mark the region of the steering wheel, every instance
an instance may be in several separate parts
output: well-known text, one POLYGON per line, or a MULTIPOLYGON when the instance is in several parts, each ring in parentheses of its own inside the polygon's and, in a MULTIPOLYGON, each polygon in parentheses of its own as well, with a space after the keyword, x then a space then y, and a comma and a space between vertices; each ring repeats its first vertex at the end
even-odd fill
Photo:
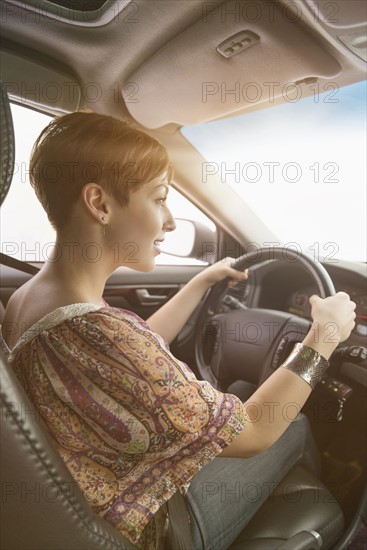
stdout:
MULTIPOLYGON (((294 344, 303 340, 312 325, 309 321, 300 317, 280 311, 253 308, 249 309, 238 301, 229 299, 228 303, 233 309, 224 312, 214 313, 225 296, 229 279, 226 278, 213 286, 208 292, 198 316, 195 344, 195 353, 198 370, 203 379, 208 381, 217 389, 225 390, 230 382, 237 380, 244 380, 252 384, 259 385, 278 367, 289 354, 294 344)), ((233 263, 232 267, 240 271, 267 260, 287 260, 293 265, 298 264, 311 276, 318 289, 320 297, 325 298, 335 294, 335 288, 329 275, 324 267, 299 251, 285 247, 267 248, 258 249, 242 256, 233 263)))

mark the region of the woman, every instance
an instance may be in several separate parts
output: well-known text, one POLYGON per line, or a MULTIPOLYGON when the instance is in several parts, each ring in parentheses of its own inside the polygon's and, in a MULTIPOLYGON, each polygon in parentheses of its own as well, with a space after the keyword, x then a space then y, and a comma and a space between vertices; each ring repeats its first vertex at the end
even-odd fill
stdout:
POLYGON ((280 481, 294 463, 303 461, 311 468, 317 468, 312 440, 304 417, 290 424, 327 367, 327 360, 338 343, 346 339, 354 327, 355 305, 344 292, 323 300, 316 296, 310 298, 314 327, 282 366, 252 396, 251 403, 243 404, 237 397, 214 390, 207 382, 198 381, 188 367, 173 357, 166 343, 173 340, 210 286, 228 276, 234 284, 248 276, 231 269, 229 258, 206 269, 190 281, 176 296, 145 322, 131 312, 107 306, 102 297, 106 280, 117 267, 126 266, 138 271, 151 271, 165 232, 174 230, 175 224, 166 203, 171 171, 166 151, 156 140, 127 124, 107 116, 80 112, 57 118, 42 132, 33 149, 30 166, 31 182, 57 234, 54 252, 39 273, 17 291, 9 301, 2 330, 15 371, 46 423, 60 453, 94 510, 142 548, 159 549, 164 545, 167 502, 178 489, 187 491, 194 548, 227 549, 267 496, 265 489, 258 498, 223 498, 214 484, 220 481, 230 490, 232 480, 255 483, 262 489, 280 481), (324 336, 331 321, 337 328, 337 337, 331 344, 324 336), (284 418, 281 412, 290 401, 298 405, 284 418), (278 402, 269 418, 269 402, 278 402))

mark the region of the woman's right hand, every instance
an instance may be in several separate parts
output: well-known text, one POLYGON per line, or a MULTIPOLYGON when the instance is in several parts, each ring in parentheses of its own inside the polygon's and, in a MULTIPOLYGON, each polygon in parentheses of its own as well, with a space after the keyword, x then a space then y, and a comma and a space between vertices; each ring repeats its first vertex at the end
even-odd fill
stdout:
POLYGON ((356 304, 352 301, 347 293, 343 292, 339 292, 334 295, 323 299, 316 295, 311 296, 309 300, 311 305, 311 314, 313 321, 311 332, 314 331, 318 336, 321 342, 328 344, 333 344, 334 349, 341 342, 345 341, 350 335, 355 325, 355 312, 356 304))

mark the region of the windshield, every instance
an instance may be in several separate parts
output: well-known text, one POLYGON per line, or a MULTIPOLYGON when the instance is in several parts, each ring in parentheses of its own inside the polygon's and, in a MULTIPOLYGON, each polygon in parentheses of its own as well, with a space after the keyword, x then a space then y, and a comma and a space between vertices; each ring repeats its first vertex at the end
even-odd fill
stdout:
POLYGON ((283 244, 291 243, 316 257, 331 261, 340 259, 366 262, 366 81, 338 89, 335 84, 324 93, 300 100, 293 100, 271 108, 223 120, 183 128, 182 133, 203 156, 207 161, 203 167, 203 178, 208 182, 212 176, 220 177, 223 184, 231 186, 246 202, 273 232, 283 244))

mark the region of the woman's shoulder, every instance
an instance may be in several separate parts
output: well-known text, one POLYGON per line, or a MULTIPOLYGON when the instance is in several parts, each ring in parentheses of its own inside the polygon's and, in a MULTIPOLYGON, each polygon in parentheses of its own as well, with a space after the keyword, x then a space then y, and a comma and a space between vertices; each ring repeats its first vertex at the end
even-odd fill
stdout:
POLYGON ((81 302, 67 303, 71 300, 44 300, 42 296, 32 296, 32 299, 27 299, 24 293, 17 292, 9 299, 1 329, 3 338, 9 350, 18 350, 24 345, 46 331, 51 331, 63 336, 59 341, 67 341, 76 330, 88 341, 93 344, 96 333, 111 337, 113 342, 117 342, 123 334, 130 333, 129 339, 137 332, 151 331, 146 322, 133 312, 123 309, 109 306, 107 302, 103 300, 99 303, 81 302))
POLYGON ((29 281, 13 293, 10 297, 6 306, 1 328, 3 338, 9 349, 12 349, 19 338, 25 332, 35 323, 44 316, 49 308, 49 304, 44 303, 42 296, 38 296, 38 292, 33 294, 32 300, 27 300, 27 296, 31 295, 32 287, 29 281))

